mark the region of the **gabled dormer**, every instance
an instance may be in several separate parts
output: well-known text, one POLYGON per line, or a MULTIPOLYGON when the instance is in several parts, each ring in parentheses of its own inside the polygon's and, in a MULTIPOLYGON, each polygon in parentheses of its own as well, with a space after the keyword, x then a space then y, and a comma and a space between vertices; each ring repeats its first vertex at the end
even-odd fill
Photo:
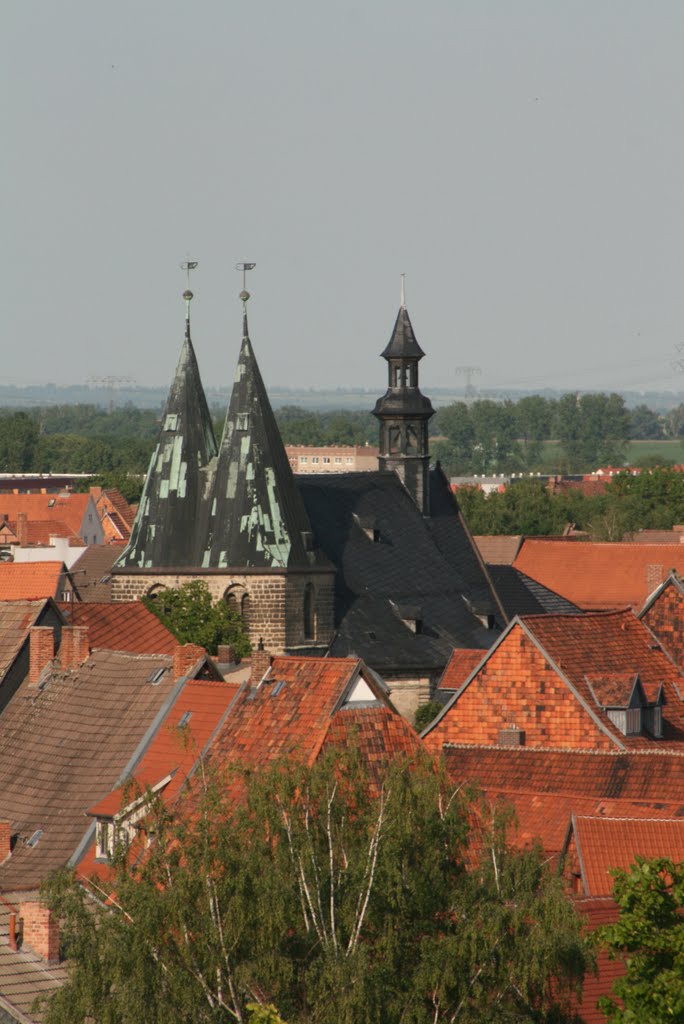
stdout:
POLYGON ((662 719, 663 689, 662 684, 653 683, 647 684, 642 683, 638 673, 620 672, 606 673, 586 674, 585 679, 590 692, 596 704, 625 736, 636 736, 645 732, 656 738, 662 737, 662 719))

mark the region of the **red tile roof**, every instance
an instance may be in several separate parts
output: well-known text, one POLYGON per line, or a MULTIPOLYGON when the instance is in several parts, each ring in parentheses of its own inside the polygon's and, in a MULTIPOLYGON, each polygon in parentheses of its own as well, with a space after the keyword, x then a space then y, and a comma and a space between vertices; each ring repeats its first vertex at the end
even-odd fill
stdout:
POLYGON ((517 569, 586 610, 600 610, 628 606, 639 610, 649 595, 666 577, 671 568, 684 573, 684 544, 644 545, 629 543, 605 543, 528 539, 523 544, 513 564, 517 569))
MULTIPOLYGON (((43 520, 26 520, 26 544, 45 546, 49 544, 51 537, 56 537, 80 540, 79 534, 63 521, 47 519, 43 520)), ((16 537, 18 528, 16 521, 9 521, 9 525, 16 537)))
POLYGON ((585 679, 596 702, 600 707, 623 708, 628 707, 632 695, 637 681, 637 673, 629 672, 597 673, 585 673, 585 679))
POLYGON ((22 512, 27 515, 28 522, 35 521, 61 522, 75 534, 79 535, 90 499, 90 494, 14 494, 4 492, 0 494, 0 516, 5 515, 11 522, 16 522, 18 513, 22 512))
POLYGON ((442 690, 458 690, 476 667, 480 664, 487 652, 481 649, 460 649, 456 648, 453 652, 439 681, 438 688, 442 690))
POLYGON ((170 631, 161 623, 159 619, 140 602, 90 603, 62 603, 59 607, 71 626, 86 626, 89 631, 89 642, 91 649, 106 649, 138 653, 173 654, 178 642, 170 631))
MULTIPOLYGON (((606 953, 600 952, 597 957, 597 975, 589 971, 584 979, 581 1003, 577 1005, 583 1024, 606 1024, 606 1017, 597 1007, 598 999, 602 996, 611 994, 613 982, 625 973, 623 964, 618 960, 611 960, 606 953)), ((594 931, 601 925, 613 923, 618 919, 618 909, 612 898, 577 899, 576 908, 586 920, 588 932, 594 931)))
POLYGON ((386 762, 388 758, 401 757, 414 757, 424 749, 417 734, 403 718, 386 706, 356 707, 352 704, 335 713, 325 739, 323 749, 347 749, 353 744, 358 747, 366 764, 372 767, 386 762))
POLYGON ((513 726, 524 731, 526 744, 533 746, 563 746, 588 749, 633 748, 684 749, 684 678, 646 627, 631 611, 577 615, 528 615, 514 621, 490 651, 472 677, 454 694, 440 717, 424 733, 429 748, 437 749, 445 742, 497 743, 500 730, 513 726), (654 700, 663 685, 663 737, 657 739, 645 733, 625 736, 598 704, 586 677, 631 676, 638 674, 649 700, 654 700))
POLYGON ((31 600, 59 596, 60 584, 65 568, 61 561, 37 561, 35 562, 0 562, 0 601, 31 600))
POLYGON ((668 857, 677 863, 684 860, 684 823, 683 819, 608 818, 592 816, 576 815, 573 821, 574 838, 579 856, 584 889, 587 896, 606 896, 612 893, 613 879, 609 872, 611 868, 628 869, 637 855, 649 858, 658 857, 668 857))

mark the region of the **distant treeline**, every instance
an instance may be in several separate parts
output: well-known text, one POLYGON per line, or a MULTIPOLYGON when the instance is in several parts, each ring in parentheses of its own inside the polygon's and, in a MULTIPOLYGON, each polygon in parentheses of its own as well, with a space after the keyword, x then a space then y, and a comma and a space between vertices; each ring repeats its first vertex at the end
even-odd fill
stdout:
MULTIPOLYGON (((559 443, 554 468, 559 471, 586 471, 604 463, 622 464, 627 440, 684 437, 684 403, 660 417, 643 404, 629 411, 619 394, 567 394, 558 399, 532 396, 513 401, 478 400, 471 403, 459 402, 440 408, 431 421, 432 449, 450 475, 549 469, 545 443, 554 438, 559 443)), ((144 474, 160 424, 161 410, 143 409, 130 405, 108 411, 95 405, 50 405, 25 411, 0 410, 0 472, 79 472, 144 474)), ((285 443, 311 445, 378 443, 378 421, 367 411, 313 411, 285 405, 275 411, 285 443)), ((217 437, 223 429, 224 410, 213 409, 217 437)))

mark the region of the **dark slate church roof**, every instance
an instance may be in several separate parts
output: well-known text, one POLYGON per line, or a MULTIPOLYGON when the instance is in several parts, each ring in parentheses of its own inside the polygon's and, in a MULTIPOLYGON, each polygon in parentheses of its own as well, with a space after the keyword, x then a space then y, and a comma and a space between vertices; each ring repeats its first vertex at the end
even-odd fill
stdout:
POLYGON ((385 359, 396 358, 413 358, 420 359, 425 355, 417 342, 406 307, 402 305, 399 310, 390 340, 381 354, 385 359))
POLYGON ((391 669, 405 672, 438 670, 445 665, 454 647, 488 648, 499 633, 482 625, 478 615, 495 617, 498 607, 484 571, 443 474, 437 469, 431 471, 431 497, 435 515, 424 519, 396 474, 380 472, 296 477, 319 546, 338 571, 335 578, 335 611, 336 633, 330 649, 335 656, 355 654, 383 673, 391 669), (421 615, 422 630, 416 633, 402 620, 408 606, 421 615))
POLYGON ((188 566, 199 564, 202 549, 196 526, 205 487, 205 468, 217 451, 211 420, 190 335, 189 320, 186 320, 186 332, 175 375, 164 410, 159 438, 151 459, 139 508, 132 530, 130 541, 118 562, 117 567, 188 566))
POLYGON ((527 576, 510 565, 489 564, 487 568, 499 598, 509 618, 519 615, 554 614, 578 614, 582 610, 560 595, 527 576))
POLYGON ((302 500, 295 485, 293 475, 248 335, 247 318, 245 314, 242 344, 213 483, 213 499, 202 566, 206 568, 247 567, 283 568, 308 567, 315 561, 311 540, 311 529, 302 500))

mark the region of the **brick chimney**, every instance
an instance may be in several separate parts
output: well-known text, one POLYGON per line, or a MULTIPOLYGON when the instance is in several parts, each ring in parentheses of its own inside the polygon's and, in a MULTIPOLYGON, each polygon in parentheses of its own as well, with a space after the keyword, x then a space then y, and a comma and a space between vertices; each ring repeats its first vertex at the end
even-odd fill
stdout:
POLYGON ((28 545, 28 529, 27 514, 24 512, 18 512, 17 515, 16 530, 16 534, 19 546, 24 547, 28 545))
POLYGON ((667 575, 662 564, 646 564, 646 581, 647 597, 663 582, 667 575))
POLYGON ((217 661, 222 664, 235 664, 237 661, 235 649, 232 645, 219 645, 217 649, 217 661))
POLYGON ((183 645, 178 645, 174 648, 173 663, 173 669, 174 679, 177 679, 188 674, 200 658, 204 656, 206 652, 202 647, 197 645, 188 643, 183 645))
POLYGON ((20 907, 20 913, 23 920, 22 944, 49 962, 57 962, 59 958, 59 926, 58 921, 48 908, 37 902, 21 902, 20 907))
POLYGON ((30 628, 29 639, 30 660, 29 673, 29 684, 36 686, 42 672, 54 657, 54 627, 34 626, 30 628))
POLYGON ((61 641, 59 651, 60 664, 63 670, 76 668, 86 661, 90 653, 88 628, 83 626, 70 626, 62 628, 61 641))
POLYGON ((0 865, 4 862, 11 853, 11 827, 10 822, 6 820, 2 820, 0 823, 0 865))
POLYGON ((263 639, 260 639, 257 649, 252 651, 251 658, 250 684, 254 686, 259 684, 270 667, 272 662, 272 656, 270 652, 264 648, 263 639))

